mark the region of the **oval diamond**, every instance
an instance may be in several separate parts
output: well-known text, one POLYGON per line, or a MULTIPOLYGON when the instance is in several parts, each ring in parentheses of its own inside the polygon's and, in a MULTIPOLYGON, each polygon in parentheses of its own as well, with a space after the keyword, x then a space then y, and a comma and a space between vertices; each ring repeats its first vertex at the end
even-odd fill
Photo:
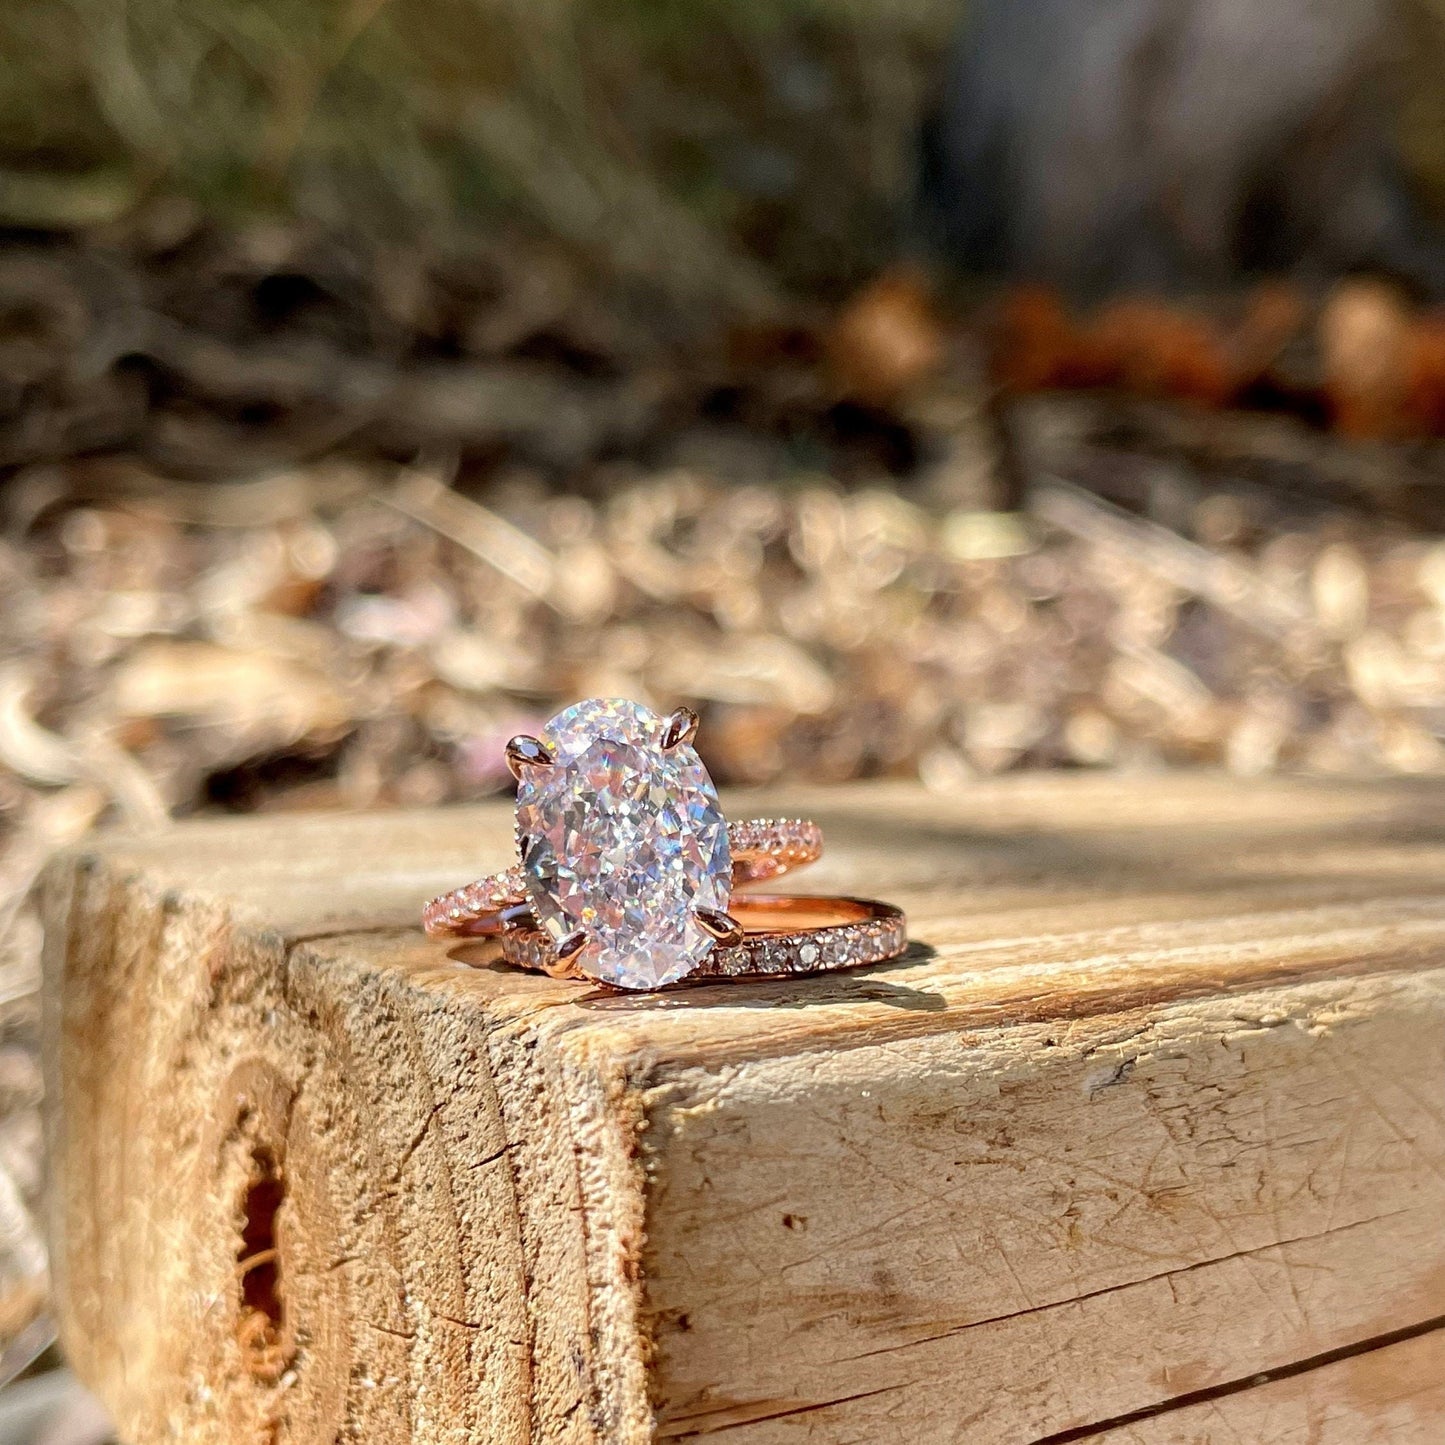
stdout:
POLYGON ((716 942, 695 919, 697 908, 726 912, 731 894, 731 860, 726 826, 713 782, 690 742, 663 749, 668 722, 633 701, 593 699, 569 707, 546 724, 542 737, 555 758, 550 766, 526 768, 518 790, 516 818, 528 894, 538 920, 557 943, 582 931, 589 941, 576 961, 590 976, 622 988, 655 988, 685 977, 707 954, 716 942))

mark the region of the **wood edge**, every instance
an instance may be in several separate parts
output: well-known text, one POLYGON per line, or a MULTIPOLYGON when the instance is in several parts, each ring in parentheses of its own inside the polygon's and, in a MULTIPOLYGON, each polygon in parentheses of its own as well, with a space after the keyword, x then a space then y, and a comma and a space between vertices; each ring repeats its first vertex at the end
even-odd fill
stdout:
POLYGON ((1149 1014, 1188 1001, 1237 998, 1259 990, 1339 981, 1364 987, 1370 980, 1433 970, 1445 950, 1406 940, 1363 959, 1346 956, 1278 962, 1267 953, 1234 961, 1185 969, 1166 962, 1152 966, 1131 959, 1102 966, 1086 957, 1074 963, 978 969, 962 966, 940 977, 920 977, 905 963, 789 981, 702 983, 654 995, 603 994, 572 982, 528 978, 516 995, 485 997, 444 946, 410 927, 377 927, 300 938, 291 947, 321 947, 337 966, 406 979, 407 986, 513 1028, 530 1029, 600 1059, 606 1052, 651 1088, 700 1070, 713 1073, 749 1063, 981 1032, 1004 1026, 1052 1024, 1066 1030, 1095 1019, 1149 1014), (720 1038, 707 1035, 707 1014, 713 1007, 731 1012, 739 1007, 787 1025, 764 1030, 734 1025, 720 1038), (375 957, 394 944, 395 962, 375 957), (927 998, 929 1007, 911 1006, 915 995, 927 998), (650 1032, 648 1017, 661 1019, 662 1027, 650 1032))

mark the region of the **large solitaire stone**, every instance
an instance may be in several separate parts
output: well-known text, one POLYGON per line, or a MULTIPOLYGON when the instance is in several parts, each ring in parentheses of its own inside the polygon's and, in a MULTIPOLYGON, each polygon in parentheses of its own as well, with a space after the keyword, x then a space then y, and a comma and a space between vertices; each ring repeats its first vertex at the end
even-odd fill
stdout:
POLYGON ((655 988, 686 976, 715 944, 693 916, 697 908, 726 911, 731 894, 731 860, 726 826, 710 776, 690 743, 663 750, 667 721, 634 702, 590 699, 567 709, 548 722, 542 738, 556 757, 552 767, 528 768, 518 790, 517 823, 529 896, 538 920, 558 943, 581 930, 590 941, 577 962, 588 975, 622 988, 655 988))

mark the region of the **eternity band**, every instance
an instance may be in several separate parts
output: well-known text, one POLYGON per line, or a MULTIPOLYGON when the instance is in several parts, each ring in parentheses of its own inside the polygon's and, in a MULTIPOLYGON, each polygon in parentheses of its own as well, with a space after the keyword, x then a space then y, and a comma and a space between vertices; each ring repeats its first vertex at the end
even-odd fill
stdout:
MULTIPOLYGON (((901 909, 873 900, 833 896, 790 896, 758 895, 734 897, 730 911, 744 931, 739 943, 715 946, 691 971, 692 980, 759 978, 805 975, 897 959, 907 948, 907 922, 901 909)), ((502 955, 509 963, 560 978, 585 977, 574 961, 559 960, 552 936, 534 924, 521 921, 501 934, 502 955)))

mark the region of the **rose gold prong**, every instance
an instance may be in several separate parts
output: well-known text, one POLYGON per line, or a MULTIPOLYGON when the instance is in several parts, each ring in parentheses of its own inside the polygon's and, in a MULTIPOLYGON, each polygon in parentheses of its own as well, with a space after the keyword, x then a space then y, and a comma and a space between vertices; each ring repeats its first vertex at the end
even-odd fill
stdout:
POLYGON ((680 707, 670 715, 662 744, 664 750, 669 750, 682 744, 690 743, 696 735, 700 720, 696 712, 686 707, 680 707))
POLYGON ((731 915, 725 912, 707 909, 696 909, 694 916, 702 929, 724 947, 732 947, 741 943, 745 935, 743 926, 731 915))
POLYGON ((506 765, 516 781, 522 781, 525 767, 550 767, 554 761, 552 753, 540 740, 529 735, 517 735, 508 742, 505 749, 506 765))
POLYGON ((579 930, 562 940, 556 949, 547 972, 556 978, 569 978, 581 976, 575 962, 588 944, 589 938, 585 931, 579 930))

